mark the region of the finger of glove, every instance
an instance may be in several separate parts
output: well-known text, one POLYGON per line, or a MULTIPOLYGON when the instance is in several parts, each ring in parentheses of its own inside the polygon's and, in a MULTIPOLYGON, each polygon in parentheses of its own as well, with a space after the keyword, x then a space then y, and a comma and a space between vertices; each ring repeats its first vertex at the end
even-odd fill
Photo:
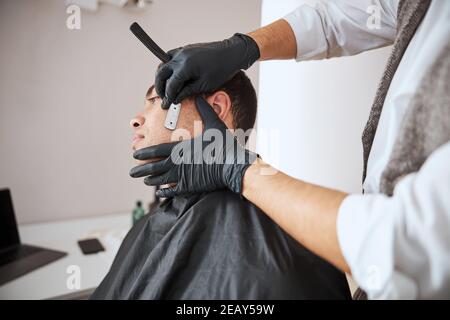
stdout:
POLYGON ((172 76, 173 72, 170 62, 165 64, 164 64, 159 67, 156 73, 155 78, 155 89, 158 96, 163 97, 165 96, 167 80, 172 76))
POLYGON ((190 85, 187 85, 183 88, 181 90, 178 94, 174 100, 174 103, 179 104, 184 99, 191 96, 195 93, 194 89, 193 84, 188 84, 190 85))
POLYGON ((179 48, 175 48, 168 51, 167 53, 171 58, 172 59, 176 53, 180 51, 183 47, 177 47, 179 48))
POLYGON ((158 158, 166 158, 170 156, 173 148, 180 142, 172 142, 170 143, 165 143, 145 148, 141 149, 138 150, 134 152, 133 157, 138 160, 152 160, 158 158))
POLYGON ((205 131, 207 129, 213 128, 220 129, 224 129, 228 128, 226 126, 218 116, 211 105, 203 98, 203 97, 199 96, 195 98, 197 109, 203 121, 205 127, 205 131))
POLYGON ((130 174, 131 177, 136 178, 153 175, 157 175, 160 174, 167 172, 171 167, 171 163, 166 159, 159 161, 145 164, 137 166, 131 169, 130 174))
POLYGON ((165 93, 164 99, 162 101, 161 105, 168 108, 174 101, 180 91, 182 90, 185 83, 186 82, 184 78, 180 76, 180 71, 174 71, 174 72, 166 82, 165 93))
POLYGON ((177 179, 170 174, 170 172, 166 172, 166 173, 158 175, 153 176, 149 176, 144 179, 144 183, 149 186, 156 186, 168 184, 177 182, 177 179))
POLYGON ((157 197, 168 198, 176 196, 178 193, 177 188, 175 187, 167 187, 169 188, 164 188, 156 191, 156 195, 157 197))

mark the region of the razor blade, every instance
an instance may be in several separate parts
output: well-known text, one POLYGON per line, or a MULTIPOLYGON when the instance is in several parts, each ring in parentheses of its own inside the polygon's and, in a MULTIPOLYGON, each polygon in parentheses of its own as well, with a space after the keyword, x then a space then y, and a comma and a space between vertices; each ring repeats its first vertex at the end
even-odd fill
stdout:
MULTIPOLYGON (((160 60, 164 63, 170 61, 171 57, 154 42, 146 32, 142 29, 138 23, 134 22, 130 27, 131 32, 160 60)), ((167 129, 171 130, 175 130, 178 120, 181 108, 181 104, 172 104, 169 108, 166 117, 164 125, 167 129)))
POLYGON ((168 110, 165 120, 164 127, 170 130, 175 130, 177 125, 178 120, 181 108, 181 104, 172 104, 168 110))

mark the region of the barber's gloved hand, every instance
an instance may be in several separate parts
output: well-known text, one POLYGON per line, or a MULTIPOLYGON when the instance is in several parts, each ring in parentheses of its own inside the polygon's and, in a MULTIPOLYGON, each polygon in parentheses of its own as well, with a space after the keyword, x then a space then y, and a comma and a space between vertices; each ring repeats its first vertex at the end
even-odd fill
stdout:
POLYGON ((172 50, 167 53, 172 57, 170 61, 160 66, 157 71, 155 81, 155 89, 158 95, 163 98, 161 106, 166 109, 173 103, 179 103, 186 97, 197 94, 211 92, 217 89, 233 76, 240 69, 248 69, 260 56, 259 48, 255 41, 250 37, 246 35, 237 33, 230 38, 217 42, 194 44, 188 45, 184 47, 172 50))
POLYGON ((202 134, 190 140, 163 144, 138 150, 133 155, 136 160, 149 160, 160 158, 164 159, 135 167, 130 171, 130 175, 135 178, 147 176, 144 180, 145 184, 152 185, 177 184, 170 187, 158 190, 156 194, 160 197, 171 197, 176 195, 209 191, 226 188, 240 194, 242 193, 242 182, 245 171, 256 159, 257 155, 240 144, 235 136, 218 117, 212 107, 202 97, 196 97, 196 103, 197 109, 202 118, 204 125, 204 130, 202 134))

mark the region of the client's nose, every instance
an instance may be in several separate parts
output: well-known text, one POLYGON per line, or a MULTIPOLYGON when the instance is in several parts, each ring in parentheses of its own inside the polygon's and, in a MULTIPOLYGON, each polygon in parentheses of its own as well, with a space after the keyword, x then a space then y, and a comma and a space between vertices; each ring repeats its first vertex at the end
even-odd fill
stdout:
POLYGON ((138 115, 130 121, 130 126, 133 128, 137 128, 143 125, 145 120, 143 116, 138 115))

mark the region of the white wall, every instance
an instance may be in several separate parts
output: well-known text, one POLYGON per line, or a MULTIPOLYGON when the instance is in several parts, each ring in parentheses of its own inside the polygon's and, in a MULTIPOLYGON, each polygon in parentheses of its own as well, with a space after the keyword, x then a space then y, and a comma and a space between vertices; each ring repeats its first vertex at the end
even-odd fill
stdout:
MULTIPOLYGON (((260 63, 260 74, 258 126, 257 146, 263 158, 283 171, 300 179, 350 192, 361 192, 362 155, 361 134, 369 113, 370 108, 389 53, 390 47, 352 57, 310 62, 280 61, 260 63), (278 147, 267 137, 267 132, 277 132, 279 144, 278 147)), ((281 3, 279 0, 264 0, 262 6, 262 25, 267 24, 286 14, 306 1, 296 0, 286 0, 281 3)))
MULTIPOLYGON (((70 31, 66 27, 66 14, 63 0, 3 0, 0 4, 0 187, 11 187, 18 220, 22 223, 127 211, 131 210, 136 199, 150 200, 153 192, 139 180, 132 179, 127 175, 134 163, 131 157, 129 119, 143 107, 143 97, 149 85, 153 82, 154 72, 158 63, 127 29, 133 21, 138 21, 163 48, 168 49, 189 43, 222 39, 236 32, 246 32, 260 26, 260 0, 214 0, 155 0, 146 12, 136 13, 103 4, 97 13, 81 12, 81 30, 70 31)), ((253 67, 249 74, 257 86, 257 68, 253 67)))

